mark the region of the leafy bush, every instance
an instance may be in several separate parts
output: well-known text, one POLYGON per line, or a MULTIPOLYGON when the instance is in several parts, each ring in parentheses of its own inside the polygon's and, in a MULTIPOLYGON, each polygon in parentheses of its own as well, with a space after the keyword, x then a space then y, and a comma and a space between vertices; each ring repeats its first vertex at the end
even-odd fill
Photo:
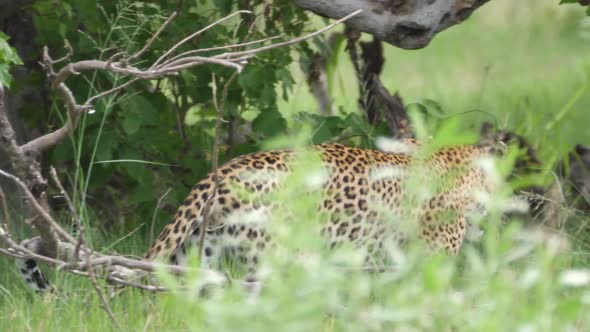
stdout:
MULTIPOLYGON (((152 200, 171 189, 164 201, 166 209, 157 213, 159 223, 167 222, 172 211, 170 207, 181 201, 194 182, 210 170, 210 153, 213 142, 213 112, 210 81, 212 73, 226 81, 232 73, 226 67, 202 66, 177 76, 152 83, 135 84, 128 88, 123 96, 107 98, 98 104, 95 113, 84 115, 69 144, 62 144, 49 154, 49 162, 70 173, 66 182, 74 191, 74 199, 82 209, 88 203, 97 209, 104 226, 116 225, 128 230, 136 227, 153 214, 152 200)), ((96 58, 107 59, 117 52, 134 53, 160 27, 166 13, 176 10, 180 14, 151 47, 147 61, 153 61, 172 45, 170 41, 189 34, 238 9, 250 9, 254 13, 216 26, 178 50, 201 49, 275 36, 285 39, 302 34, 308 16, 287 1, 275 1, 272 5, 263 1, 244 1, 235 3, 230 1, 169 2, 95 1, 43 0, 34 3, 37 48, 47 44, 52 54, 59 54, 65 38, 72 46, 75 60, 96 58)), ((285 99, 294 82, 288 67, 294 60, 290 49, 268 51, 253 59, 229 90, 224 117, 231 125, 223 127, 224 144, 221 159, 226 160, 236 155, 258 150, 264 140, 286 130, 286 123, 277 105, 279 83, 285 99), (246 133, 244 141, 236 141, 232 138, 246 122, 252 122, 252 134, 246 133)), ((77 77, 68 82, 76 96, 84 96, 123 84, 125 79, 116 74, 96 73, 88 76, 77 77)), ((31 128, 43 124, 41 131, 62 124, 66 116, 59 101, 55 100, 48 118, 36 108, 24 115, 31 128)), ((310 51, 305 43, 294 48, 303 56, 310 51)), ((224 50, 213 50, 209 54, 219 53, 224 50)))

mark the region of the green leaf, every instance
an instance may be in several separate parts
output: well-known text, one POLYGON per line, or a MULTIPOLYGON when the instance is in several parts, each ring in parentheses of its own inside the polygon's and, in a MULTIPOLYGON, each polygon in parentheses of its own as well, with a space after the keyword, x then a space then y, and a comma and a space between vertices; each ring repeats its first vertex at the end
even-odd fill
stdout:
POLYGON ((139 129, 141 125, 141 119, 134 113, 130 113, 126 115, 123 119, 122 124, 123 130, 129 135, 135 134, 139 129))
POLYGON ((113 158, 113 152, 117 146, 117 139, 114 132, 103 132, 101 137, 100 142, 97 148, 96 158, 98 162, 99 161, 109 160, 113 158))
POLYGON ((157 126, 159 123, 159 117, 158 112, 154 107, 151 102, 141 95, 136 95, 130 98, 127 98, 121 101, 122 114, 123 118, 121 125, 126 133, 130 135, 137 133, 140 127, 148 125, 151 126, 157 126))
POLYGON ((147 179, 143 179, 134 189, 133 187, 131 194, 129 198, 129 203, 133 203, 150 202, 154 200, 155 193, 155 189, 153 183, 153 177, 151 181, 147 179))
POLYGON ((229 14, 232 9, 234 1, 232 0, 214 0, 213 2, 220 11, 222 15, 226 15, 229 14))
POLYGON ((102 22, 100 22, 97 9, 96 0, 76 0, 76 9, 80 16, 80 19, 84 21, 84 25, 88 30, 93 31, 97 31, 101 26, 102 22))
POLYGON ((0 83, 8 88, 10 88, 11 82, 12 82, 12 78, 9 71, 9 66, 6 64, 1 64, 0 62, 0 83))
POLYGON ((261 112, 252 123, 252 127, 254 132, 263 134, 265 137, 274 136, 286 130, 287 124, 285 120, 277 109, 272 109, 261 112))
POLYGON ((254 90, 259 88, 263 81, 262 80, 263 78, 262 71, 257 68, 253 66, 246 66, 242 73, 238 77, 238 82, 241 87, 247 90, 254 90))
POLYGON ((211 120, 216 118, 216 112, 212 106, 208 107, 204 107, 201 105, 195 105, 186 112, 184 121, 187 126, 192 126, 198 123, 203 120, 211 120))
POLYGON ((12 76, 10 74, 10 69, 11 65, 18 65, 22 64, 22 61, 18 55, 15 49, 10 46, 7 41, 10 38, 2 32, 0 32, 0 84, 1 84, 9 88, 11 84, 12 80, 12 76))

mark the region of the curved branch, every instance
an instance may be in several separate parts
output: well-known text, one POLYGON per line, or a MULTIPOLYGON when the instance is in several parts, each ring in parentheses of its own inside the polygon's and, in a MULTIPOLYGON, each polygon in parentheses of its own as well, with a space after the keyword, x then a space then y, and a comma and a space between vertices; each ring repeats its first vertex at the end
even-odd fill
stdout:
MULTIPOLYGON (((0 170, 0 175, 1 175, 14 181, 17 185, 21 187, 30 203, 35 208, 36 212, 40 215, 44 222, 34 222, 35 226, 42 235, 46 235, 57 234, 61 238, 66 241, 70 243, 75 243, 74 237, 72 237, 60 227, 43 207, 39 204, 37 200, 30 191, 24 182, 23 182, 17 177, 2 170, 0 170)), ((57 236, 50 236, 53 237, 55 242, 59 241, 57 236)), ((54 246, 57 248, 57 245, 54 246)))
POLYGON ((22 149, 26 152, 38 153, 56 145, 68 136, 74 128, 76 128, 79 116, 86 108, 77 105, 74 97, 70 89, 63 83, 62 83, 57 86, 57 91, 61 97, 65 102, 68 115, 66 122, 62 127, 54 131, 39 137, 23 145, 22 149))
POLYGON ((344 16, 354 10, 360 9, 364 10, 361 14, 346 23, 354 30, 368 33, 381 40, 405 49, 414 49, 426 47, 435 35, 449 27, 460 23, 469 17, 471 13, 489 0, 380 0, 292 0, 296 5, 324 17, 328 17, 336 19, 344 16))

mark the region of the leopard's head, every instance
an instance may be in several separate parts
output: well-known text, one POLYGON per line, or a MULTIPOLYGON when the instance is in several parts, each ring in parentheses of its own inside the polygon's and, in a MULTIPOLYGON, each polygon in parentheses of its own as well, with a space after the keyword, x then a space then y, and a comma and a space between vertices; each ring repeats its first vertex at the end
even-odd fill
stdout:
POLYGON ((572 151, 569 152, 567 157, 558 163, 557 169, 557 173, 562 183, 567 189, 568 198, 573 204, 575 208, 586 213, 590 213, 590 147, 579 144, 577 144, 572 151))
MULTIPOLYGON (((520 135, 514 132, 501 129, 495 129, 493 125, 488 122, 484 122, 481 127, 480 132, 481 138, 480 145, 489 147, 492 152, 500 156, 504 155, 510 146, 516 147, 519 151, 511 173, 508 178, 509 181, 526 176, 542 175, 543 165, 537 156, 537 151, 527 139, 520 135)), ((540 185, 532 184, 518 189, 515 194, 526 199, 529 204, 530 211, 534 219, 538 218, 539 213, 543 210, 546 200, 544 199, 547 189, 540 185)))

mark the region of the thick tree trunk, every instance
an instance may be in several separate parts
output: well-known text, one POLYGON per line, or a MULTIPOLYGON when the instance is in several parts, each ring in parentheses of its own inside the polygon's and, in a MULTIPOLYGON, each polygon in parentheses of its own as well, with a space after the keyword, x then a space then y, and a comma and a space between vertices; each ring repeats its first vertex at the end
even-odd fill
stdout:
POLYGON ((389 128, 391 137, 396 139, 411 138, 415 136, 410 128, 409 118, 401 98, 397 92, 392 95, 385 87, 379 77, 385 61, 383 54, 382 42, 374 37, 372 42, 360 42, 361 55, 360 58, 356 46, 360 37, 359 33, 350 29, 347 32, 347 48, 357 76, 359 80, 359 105, 365 113, 370 124, 375 125, 383 119, 389 128))
POLYGON ((346 23, 355 30, 369 33, 381 40, 405 49, 415 49, 425 47, 437 33, 453 25, 460 23, 469 17, 471 13, 489 0, 292 0, 296 5, 320 15, 332 18, 340 18, 358 9, 363 9, 361 13, 346 23))
MULTIPOLYGON (((39 204, 48 212, 49 208, 46 193, 47 181, 41 173, 41 167, 38 153, 31 151, 26 151, 21 147, 26 142, 39 135, 26 127, 20 113, 27 107, 33 107, 41 112, 48 108, 44 88, 30 84, 31 78, 36 72, 40 73, 38 51, 33 41, 36 35, 32 14, 30 6, 35 0, 12 1, 0 0, 0 30, 10 37, 9 42, 17 51, 23 61, 23 65, 11 71, 15 83, 10 92, 0 85, 0 169, 7 170, 14 174, 24 182, 39 204)), ((40 218, 33 207, 31 201, 27 200, 26 215, 33 226, 43 233, 52 236, 44 236, 40 238, 40 243, 44 248, 37 252, 54 257, 58 250, 57 235, 40 218)), ((22 190, 14 188, 13 183, 3 178, 3 185, 9 185, 12 190, 7 192, 7 196, 16 195, 22 198, 22 190)))

